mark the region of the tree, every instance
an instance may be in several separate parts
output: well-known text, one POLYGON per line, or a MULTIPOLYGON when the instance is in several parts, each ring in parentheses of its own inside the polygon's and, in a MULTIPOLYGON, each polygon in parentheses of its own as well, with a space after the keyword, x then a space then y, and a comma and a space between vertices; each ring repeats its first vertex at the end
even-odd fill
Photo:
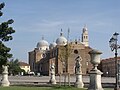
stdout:
MULTIPOLYGON (((2 65, 6 65, 9 57, 10 59, 12 56, 13 55, 9 53, 11 49, 9 47, 5 46, 4 42, 6 42, 13 39, 14 38, 10 35, 13 33, 15 33, 15 29, 14 31, 13 28, 8 25, 12 24, 14 22, 13 19, 11 19, 5 22, 0 23, 0 67, 1 69, 2 65)), ((1 10, 4 8, 5 4, 6 3, 0 3, 0 18, 3 14, 1 10)))
POLYGON ((70 55, 72 50, 71 49, 71 44, 69 43, 66 44, 68 45, 62 46, 60 47, 59 54, 60 52, 59 58, 62 63, 63 70, 64 76, 64 86, 66 86, 66 74, 69 74, 68 67, 68 59, 70 55))
POLYGON ((68 71, 68 59, 71 53, 71 44, 70 43, 64 46, 60 46, 59 55, 60 53, 59 58, 63 65, 63 73, 69 72, 68 71))
POLYGON ((17 75, 21 72, 26 72, 24 70, 20 68, 19 64, 19 60, 17 59, 13 60, 15 59, 11 59, 9 63, 8 62, 9 68, 8 69, 10 74, 17 75))

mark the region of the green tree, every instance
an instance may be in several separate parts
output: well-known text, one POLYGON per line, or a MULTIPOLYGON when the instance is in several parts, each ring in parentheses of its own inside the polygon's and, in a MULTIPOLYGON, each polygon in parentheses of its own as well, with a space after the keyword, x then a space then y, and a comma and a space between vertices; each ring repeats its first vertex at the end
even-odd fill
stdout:
MULTIPOLYGON (((5 46, 4 42, 6 42, 13 39, 11 35, 13 33, 15 33, 15 29, 14 31, 13 28, 8 25, 12 24, 14 21, 11 19, 5 22, 0 23, 0 67, 1 69, 2 65, 6 65, 9 57, 10 59, 12 56, 13 55, 9 53, 11 49, 9 47, 5 46)), ((5 4, 6 3, 0 3, 0 18, 3 14, 1 10, 4 8, 5 4)))
POLYGON ((20 68, 19 64, 19 60, 17 59, 13 60, 15 59, 11 59, 9 63, 8 64, 9 66, 8 71, 9 69, 9 74, 17 75, 21 72, 26 72, 24 70, 20 68))

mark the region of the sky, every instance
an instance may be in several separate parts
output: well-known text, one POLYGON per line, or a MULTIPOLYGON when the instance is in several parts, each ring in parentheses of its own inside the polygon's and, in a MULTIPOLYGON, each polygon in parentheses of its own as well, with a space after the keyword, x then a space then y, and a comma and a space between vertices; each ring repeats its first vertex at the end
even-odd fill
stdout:
MULTIPOLYGON (((0 0, 0 2, 5 2, 5 7, 1 10, 4 14, 0 19, 0 23, 6 21, 10 19, 14 19, 14 23, 11 25, 15 30, 16 32, 11 36, 13 36, 13 40, 6 43, 5 44, 9 47, 11 48, 11 53, 13 54, 13 58, 18 59, 22 61, 28 62, 28 52, 34 50, 34 49, 39 41, 41 40, 42 36, 44 36, 44 39, 51 43, 56 40, 59 36, 61 28, 62 28, 65 37, 67 37, 67 33, 68 27, 70 30, 70 34, 69 39, 73 41, 80 38, 81 40, 82 29, 86 24, 88 29, 89 35, 89 46, 93 48, 99 50, 103 53, 100 58, 106 58, 113 57, 115 52, 111 52, 109 45, 109 41, 113 34, 113 33, 117 32, 120 33, 120 0, 0 0)), ((120 34, 118 37, 118 42, 120 45, 120 34)), ((120 52, 118 49, 118 53, 120 56, 120 52)))

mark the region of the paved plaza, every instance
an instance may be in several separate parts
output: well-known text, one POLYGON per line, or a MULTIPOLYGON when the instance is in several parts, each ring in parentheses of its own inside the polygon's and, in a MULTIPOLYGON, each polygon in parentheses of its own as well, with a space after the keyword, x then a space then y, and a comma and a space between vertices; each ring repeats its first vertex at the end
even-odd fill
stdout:
MULTIPOLYGON (((9 80, 11 84, 27 84, 27 83, 31 84, 29 83, 34 84, 32 83, 46 84, 48 81, 49 83, 50 77, 48 76, 39 76, 41 77, 37 76, 9 76, 9 80)), ((115 83, 115 78, 111 77, 102 77, 102 83, 110 83, 111 84, 115 83)), ((83 76, 83 82, 85 83, 89 83, 89 76, 83 76)), ((75 76, 71 76, 70 78, 70 82, 73 83, 74 83, 76 79, 75 76)), ((56 80, 59 84, 60 79, 59 76, 56 76, 56 80)), ((61 82, 64 82, 64 76, 61 77, 61 82)), ((68 83, 68 76, 66 80, 68 83)), ((0 78, 2 78, 1 75, 0 78)))

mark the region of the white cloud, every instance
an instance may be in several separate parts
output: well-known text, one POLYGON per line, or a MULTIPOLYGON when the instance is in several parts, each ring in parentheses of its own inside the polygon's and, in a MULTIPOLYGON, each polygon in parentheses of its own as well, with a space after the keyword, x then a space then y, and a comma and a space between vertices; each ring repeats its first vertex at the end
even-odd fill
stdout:
POLYGON ((38 25, 36 26, 49 27, 54 27, 64 24, 64 22, 62 21, 54 21, 42 20, 42 22, 35 25, 38 25))
POLYGON ((66 28, 73 27, 79 24, 80 22, 78 19, 76 20, 65 20, 67 21, 63 20, 43 20, 37 21, 33 24, 34 23, 26 23, 26 26, 25 24, 20 27, 19 25, 19 29, 17 26, 18 29, 17 30, 24 32, 24 31, 27 32, 44 32, 44 33, 50 30, 54 31, 53 32, 57 30, 57 29, 66 28))

